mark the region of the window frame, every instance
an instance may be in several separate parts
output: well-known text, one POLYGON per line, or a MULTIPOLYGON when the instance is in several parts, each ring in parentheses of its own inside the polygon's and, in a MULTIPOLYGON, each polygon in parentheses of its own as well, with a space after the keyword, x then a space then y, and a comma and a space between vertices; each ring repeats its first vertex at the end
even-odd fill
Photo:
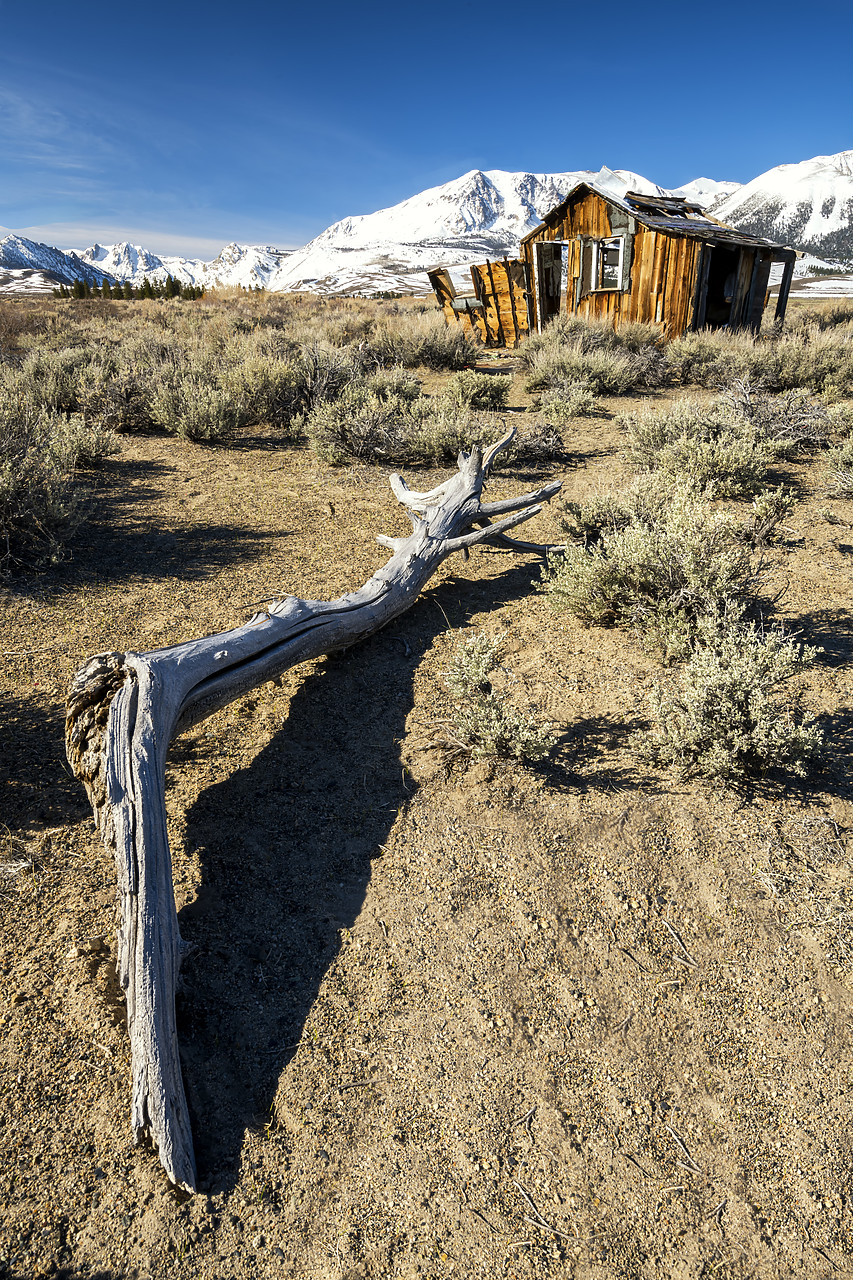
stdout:
POLYGON ((623 235, 612 236, 595 238, 591 240, 592 258, 590 276, 590 293, 613 292, 625 292, 622 282, 624 258, 627 237, 623 235), (617 245, 619 254, 615 269, 616 273, 616 283, 604 285, 599 283, 602 266, 602 247, 617 245))

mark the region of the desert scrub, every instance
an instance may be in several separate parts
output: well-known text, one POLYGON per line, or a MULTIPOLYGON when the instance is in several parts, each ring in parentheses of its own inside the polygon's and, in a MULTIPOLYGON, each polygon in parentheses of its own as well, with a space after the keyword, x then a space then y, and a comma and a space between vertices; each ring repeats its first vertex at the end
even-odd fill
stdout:
POLYGON ((298 407, 301 412, 309 414, 317 404, 337 399, 346 387, 360 376, 361 370, 350 351, 319 342, 311 342, 301 348, 297 369, 298 383, 298 407))
POLYGON ((561 504, 560 526, 570 541, 588 547, 598 543, 604 533, 613 534, 642 518, 646 510, 642 489, 649 487, 635 484, 625 497, 617 497, 611 494, 597 494, 581 502, 569 500, 561 504))
POLYGON ((150 407, 151 419, 169 432, 183 438, 197 442, 216 442, 224 439, 234 431, 239 423, 241 406, 240 401, 229 398, 216 382, 200 370, 181 370, 166 375, 153 392, 150 407))
POLYGON ((479 342, 464 332, 460 325, 448 326, 441 312, 435 309, 401 316, 395 318, 394 329, 400 343, 400 361, 408 367, 425 367, 435 370, 460 370, 476 361, 483 352, 479 342))
POLYGON ((842 406, 836 406, 831 410, 809 390, 803 388, 793 389, 780 394, 769 394, 763 386, 738 379, 733 382, 719 403, 730 408, 734 417, 749 425, 760 438, 770 442, 779 456, 794 457, 825 446, 837 423, 845 420, 842 406))
POLYGON ((244 361, 224 368, 217 379, 225 399, 237 407, 237 421, 244 426, 266 424, 285 430, 292 428, 298 413, 302 389, 298 370, 284 359, 256 354, 244 361))
POLYGON ((445 677, 447 687, 455 701, 443 743, 451 754, 477 759, 494 757, 522 761, 535 761, 547 755, 555 741, 551 725, 543 725, 530 713, 515 707, 493 689, 491 678, 500 670, 497 656, 505 633, 492 637, 483 632, 473 632, 458 644, 445 677))
POLYGON ((402 371, 376 373, 371 377, 356 379, 346 384, 335 399, 323 399, 313 408, 306 421, 306 431, 314 451, 321 460, 337 466, 353 459, 399 463, 411 460, 413 435, 417 433, 417 423, 413 415, 413 405, 419 396, 420 385, 414 377, 402 371))
POLYGON ((671 380, 680 383, 722 388, 738 380, 761 384, 771 390, 809 389, 816 392, 843 395, 853 392, 853 326, 844 324, 824 329, 812 324, 756 337, 745 331, 713 330, 687 333, 667 343, 663 356, 665 368, 671 380))
POLYGON ((794 714, 783 688, 797 673, 814 662, 819 650, 802 645, 775 628, 767 630, 738 621, 724 628, 707 627, 700 632, 700 642, 671 684, 656 683, 650 700, 656 724, 640 739, 642 753, 656 764, 677 766, 713 779, 736 781, 780 767, 803 777, 820 750, 823 735, 817 725, 794 714))
POLYGON ((779 387, 779 361, 776 342, 772 339, 756 338, 747 331, 721 329, 688 332, 667 342, 663 355, 665 366, 670 382, 719 388, 729 385, 737 380, 757 382, 769 387, 779 387))
POLYGON ((626 394, 643 383, 637 357, 630 352, 603 348, 584 351, 567 348, 554 351, 545 349, 532 358, 530 374, 525 383, 527 391, 542 391, 563 386, 567 383, 582 383, 598 396, 626 394))
POLYGON ((676 479, 684 478, 692 487, 710 497, 741 497, 753 493, 764 484, 770 466, 787 453, 787 442, 769 439, 727 399, 720 398, 709 404, 685 400, 662 412, 646 411, 629 415, 622 420, 627 433, 626 460, 638 470, 662 473, 676 479))
POLYGON ((565 381, 552 386, 541 395, 539 405, 539 412, 546 422, 559 427, 566 426, 578 417, 593 416, 601 412, 601 406, 594 392, 588 383, 565 381))
POLYGON ((595 506, 569 506, 566 524, 584 533, 586 545, 572 543, 550 556, 543 570, 543 587, 556 611, 567 610, 589 625, 632 628, 668 662, 684 656, 691 648, 702 620, 723 617, 734 602, 745 600, 756 583, 749 550, 739 541, 737 523, 727 515, 715 513, 685 485, 647 483, 637 486, 624 503, 599 501, 595 506))
POLYGON ((847 498, 853 497, 853 434, 827 451, 824 461, 824 479, 827 496, 847 498))
POLYGON ((82 519, 82 491, 78 468, 92 466, 117 448, 114 436, 76 416, 66 417, 23 402, 16 403, 6 400, 0 409, 0 572, 6 573, 16 565, 34 565, 61 560, 63 546, 82 519))
POLYGON ((756 495, 752 504, 751 518, 742 528, 742 537, 753 547, 764 547, 776 540, 781 523, 790 516, 796 504, 796 497, 793 491, 781 485, 776 489, 767 489, 756 495))
POLYGON ((573 384, 586 385, 594 395, 623 395, 638 386, 650 387, 662 385, 664 368, 660 332, 656 327, 631 323, 616 329, 608 322, 587 322, 571 316, 563 316, 552 322, 540 334, 532 336, 520 350, 520 360, 528 372, 526 388, 531 391, 557 390, 573 384))
POLYGON ((498 411, 507 407, 509 392, 512 381, 512 375, 494 375, 466 369, 453 374, 443 389, 442 396, 450 406, 460 409, 469 408, 498 411))
MULTIPOLYGON (((487 448, 506 431, 506 422, 497 414, 455 408, 441 398, 431 399, 423 397, 412 405, 408 442, 408 461, 434 464, 455 461, 461 451, 467 452, 473 447, 487 448)), ((495 470, 513 463, 537 464, 566 458, 567 452, 561 435, 551 425, 534 423, 517 435, 495 461, 495 470)))

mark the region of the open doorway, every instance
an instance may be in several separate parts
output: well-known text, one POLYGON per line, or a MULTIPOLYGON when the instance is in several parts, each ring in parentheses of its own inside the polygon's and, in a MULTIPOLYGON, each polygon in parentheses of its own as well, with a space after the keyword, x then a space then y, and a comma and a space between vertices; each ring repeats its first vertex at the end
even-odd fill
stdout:
POLYGON ((732 312, 732 303, 736 288, 741 249, 724 245, 716 245, 710 250, 711 258, 707 281, 707 301, 705 315, 705 324, 710 328, 718 328, 729 324, 732 312))

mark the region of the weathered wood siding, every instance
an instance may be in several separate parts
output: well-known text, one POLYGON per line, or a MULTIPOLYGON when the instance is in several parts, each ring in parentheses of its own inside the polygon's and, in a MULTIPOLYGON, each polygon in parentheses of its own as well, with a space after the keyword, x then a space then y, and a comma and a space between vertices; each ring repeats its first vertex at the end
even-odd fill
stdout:
POLYGON ((523 261, 504 259, 473 266, 471 270, 477 295, 484 305, 483 315, 487 334, 485 341, 489 346, 514 347, 530 332, 532 298, 527 269, 523 261))
MULTIPOLYGON (((690 327, 696 284, 696 273, 701 245, 697 240, 650 230, 611 206, 595 192, 587 192, 568 204, 559 219, 545 220, 545 228, 537 240, 568 241, 568 277, 563 309, 588 319, 607 319, 617 325, 631 320, 660 324, 666 337, 675 337, 690 327), (626 236, 625 252, 631 255, 627 289, 589 290, 589 281, 582 278, 585 268, 584 241, 605 239, 614 236, 626 236)), ((529 240, 522 245, 524 260, 533 271, 536 240, 529 240)))
MULTIPOLYGON (((488 344, 489 334, 481 312, 475 311, 458 310, 454 305, 457 295, 449 274, 445 269, 432 269, 427 274, 448 325, 460 325, 466 333, 488 344)), ((477 279, 472 268, 472 275, 474 296, 479 300, 477 289, 477 279)))

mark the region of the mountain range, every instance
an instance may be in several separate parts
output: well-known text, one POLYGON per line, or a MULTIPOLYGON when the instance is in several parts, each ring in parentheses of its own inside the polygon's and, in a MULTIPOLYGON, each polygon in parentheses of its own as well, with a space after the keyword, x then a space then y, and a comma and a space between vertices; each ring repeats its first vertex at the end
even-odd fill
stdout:
MULTIPOLYGON (((0 240, 0 292, 39 292, 83 278, 91 285, 126 280, 136 285, 171 275, 184 283, 334 294, 367 293, 382 290, 404 293, 428 293, 425 269, 438 263, 461 273, 470 263, 517 253, 519 241, 579 181, 586 180, 620 195, 629 189, 649 194, 669 192, 635 172, 603 168, 597 172, 583 170, 544 174, 476 170, 375 213, 348 217, 332 225, 303 248, 291 251, 265 246, 228 244, 213 261, 158 255, 133 244, 95 245, 81 253, 49 247, 13 234, 0 240)), ((746 184, 698 178, 678 189, 723 222, 806 251, 825 263, 853 269, 853 150, 775 167, 746 184)))

